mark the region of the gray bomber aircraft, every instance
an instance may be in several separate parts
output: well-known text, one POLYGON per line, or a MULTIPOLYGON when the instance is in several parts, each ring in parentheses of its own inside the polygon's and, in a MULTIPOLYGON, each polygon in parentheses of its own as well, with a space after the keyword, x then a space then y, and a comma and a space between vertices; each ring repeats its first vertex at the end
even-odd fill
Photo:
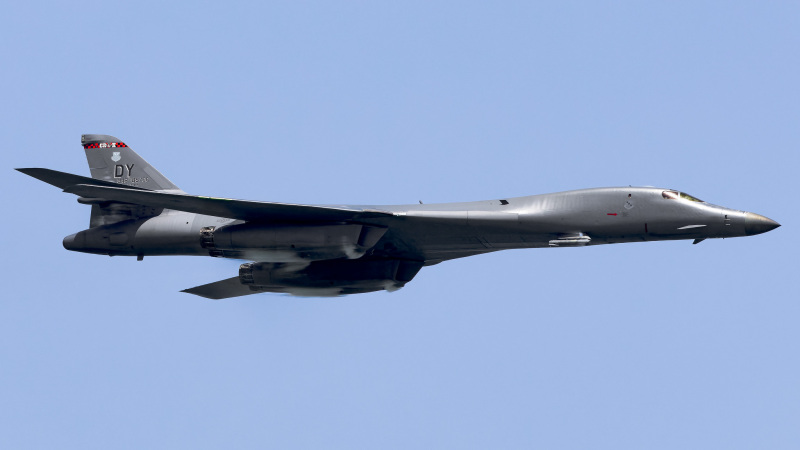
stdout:
POLYGON ((402 288, 422 267, 453 259, 508 249, 562 247, 665 240, 693 239, 695 244, 707 238, 725 238, 761 234, 781 225, 761 215, 713 205, 676 190, 647 187, 599 188, 477 202, 388 206, 322 206, 238 200, 188 195, 116 137, 90 134, 81 136, 92 178, 40 168, 16 169, 77 196, 78 203, 91 205, 90 228, 64 238, 63 245, 68 250, 113 256, 200 255, 253 261, 240 265, 238 276, 182 291, 213 299, 220 299, 262 292, 275 292, 306 296, 332 296, 402 288))

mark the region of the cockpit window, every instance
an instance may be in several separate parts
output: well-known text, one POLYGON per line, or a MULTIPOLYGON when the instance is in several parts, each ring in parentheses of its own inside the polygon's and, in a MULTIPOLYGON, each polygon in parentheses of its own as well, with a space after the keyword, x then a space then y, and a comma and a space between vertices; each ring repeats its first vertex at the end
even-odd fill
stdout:
POLYGON ((680 198, 679 197, 679 193, 676 191, 663 191, 662 194, 663 198, 671 200, 680 198))
POLYGON ((662 197, 666 199, 673 200, 681 198, 690 201, 703 203, 703 201, 685 193, 671 190, 662 192, 662 197))
POLYGON ((680 192, 680 197, 687 200, 695 202, 700 202, 702 203, 703 201, 699 199, 682 192, 680 192))

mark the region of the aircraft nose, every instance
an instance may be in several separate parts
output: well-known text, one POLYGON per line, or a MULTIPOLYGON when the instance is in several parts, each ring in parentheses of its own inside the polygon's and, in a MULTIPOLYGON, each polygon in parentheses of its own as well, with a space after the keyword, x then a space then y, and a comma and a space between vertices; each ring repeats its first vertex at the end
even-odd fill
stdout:
POLYGON ((755 213, 745 212, 745 234, 749 236, 764 233, 772 230, 780 226, 780 224, 764 216, 755 213))

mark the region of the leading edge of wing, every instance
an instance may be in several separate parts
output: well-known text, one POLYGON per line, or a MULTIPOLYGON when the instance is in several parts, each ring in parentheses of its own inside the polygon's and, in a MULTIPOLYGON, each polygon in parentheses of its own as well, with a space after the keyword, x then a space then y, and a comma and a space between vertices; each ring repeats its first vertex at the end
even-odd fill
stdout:
POLYGON ((252 221, 340 221, 392 216, 390 212, 375 210, 354 209, 320 206, 304 205, 216 198, 131 189, 127 188, 79 184, 65 188, 64 192, 75 194, 85 197, 100 198, 108 200, 182 211, 212 216, 252 221))

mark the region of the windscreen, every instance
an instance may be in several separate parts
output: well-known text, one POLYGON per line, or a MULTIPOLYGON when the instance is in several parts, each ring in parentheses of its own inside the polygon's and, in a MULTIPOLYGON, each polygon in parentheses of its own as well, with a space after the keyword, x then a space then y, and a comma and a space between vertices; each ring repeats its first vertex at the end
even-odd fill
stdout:
POLYGON ((685 193, 672 190, 662 191, 662 197, 669 200, 684 199, 689 201, 696 202, 704 203, 703 201, 697 198, 685 193))
POLYGON ((695 202, 700 202, 702 203, 703 201, 697 198, 683 192, 680 192, 680 197, 686 200, 692 201, 695 202))

